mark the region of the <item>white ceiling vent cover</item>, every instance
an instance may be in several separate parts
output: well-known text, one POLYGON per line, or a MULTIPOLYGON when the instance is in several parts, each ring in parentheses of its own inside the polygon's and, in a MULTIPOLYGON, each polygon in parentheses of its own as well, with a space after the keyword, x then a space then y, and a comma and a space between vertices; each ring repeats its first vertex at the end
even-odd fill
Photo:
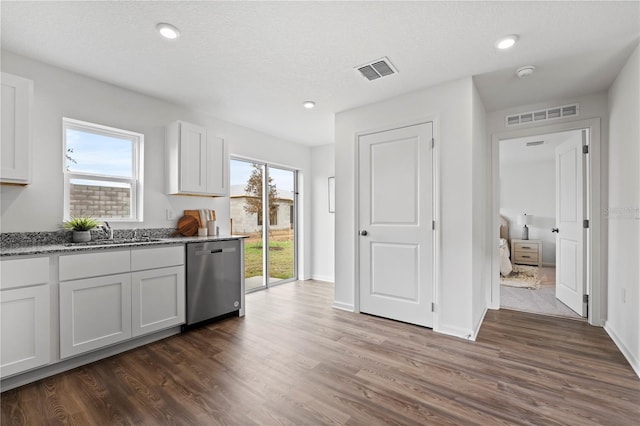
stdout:
POLYGON ((579 108, 578 104, 570 104, 572 105, 567 105, 549 108, 544 110, 533 111, 512 115, 506 116, 505 121, 506 127, 510 127, 534 122, 538 122, 562 118, 576 116, 579 114, 579 108))
POLYGON ((391 62, 387 57, 384 57, 368 63, 354 68, 361 73, 363 77, 370 81, 383 77, 394 74, 398 72, 391 62))

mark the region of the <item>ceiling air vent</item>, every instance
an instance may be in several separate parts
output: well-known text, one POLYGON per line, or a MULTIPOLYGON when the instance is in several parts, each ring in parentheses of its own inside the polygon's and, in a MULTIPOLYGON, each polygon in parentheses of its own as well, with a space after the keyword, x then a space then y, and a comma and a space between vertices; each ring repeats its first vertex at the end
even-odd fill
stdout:
POLYGON ((359 71, 364 77, 370 81, 383 77, 397 73, 397 71, 393 65, 387 57, 384 57, 379 59, 363 65, 354 68, 359 71))
POLYGON ((506 116, 505 119, 506 126, 509 127, 543 121, 569 117, 578 115, 579 111, 578 103, 569 105, 554 107, 543 110, 533 111, 512 115, 506 116))

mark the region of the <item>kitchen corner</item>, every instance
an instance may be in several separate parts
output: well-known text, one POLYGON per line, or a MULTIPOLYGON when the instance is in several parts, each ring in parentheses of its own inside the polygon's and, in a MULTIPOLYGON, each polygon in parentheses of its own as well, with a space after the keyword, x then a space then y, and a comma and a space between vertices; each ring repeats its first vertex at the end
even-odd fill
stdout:
POLYGON ((0 386, 3 391, 183 332, 189 327, 233 315, 244 317, 244 236, 227 235, 213 236, 171 236, 176 228, 151 228, 147 229, 113 229, 113 239, 107 238, 95 229, 91 243, 72 243, 69 231, 9 233, 0 234, 0 298, 3 324, 12 324, 2 332, 3 355, 0 386), (209 258, 207 274, 189 269, 189 247, 199 260, 209 258), (225 307, 210 299, 221 294, 230 294, 229 287, 235 287, 225 307), (194 288, 208 286, 206 292, 196 293, 194 288), (215 290, 220 285, 227 286, 222 291, 215 290), (196 307, 201 316, 193 316, 196 307), (196 286, 189 286, 188 282, 198 282, 196 286), (189 316, 198 320, 186 321, 189 316))

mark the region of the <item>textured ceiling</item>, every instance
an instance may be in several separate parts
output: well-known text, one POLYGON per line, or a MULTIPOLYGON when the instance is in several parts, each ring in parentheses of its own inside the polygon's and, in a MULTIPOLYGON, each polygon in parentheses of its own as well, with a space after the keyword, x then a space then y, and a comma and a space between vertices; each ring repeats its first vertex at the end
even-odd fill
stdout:
POLYGON ((288 140, 313 145, 334 142, 333 115, 341 111, 458 78, 473 76, 488 111, 557 97, 589 93, 608 88, 640 36, 639 2, 206 2, 124 1, 112 2, 2 2, 2 48, 108 82, 209 113, 214 116, 288 140), (383 56, 389 57, 400 73, 375 81, 366 81, 352 68, 383 56), (181 29, 182 37, 174 41, 162 40, 154 30, 157 22, 169 22, 181 29), (497 52, 493 44, 498 37, 517 32, 521 41, 509 52, 497 52), (540 71, 524 81, 513 78, 513 70, 527 64, 537 65, 540 71), (318 107, 308 111, 300 105, 307 99, 316 101, 318 107))

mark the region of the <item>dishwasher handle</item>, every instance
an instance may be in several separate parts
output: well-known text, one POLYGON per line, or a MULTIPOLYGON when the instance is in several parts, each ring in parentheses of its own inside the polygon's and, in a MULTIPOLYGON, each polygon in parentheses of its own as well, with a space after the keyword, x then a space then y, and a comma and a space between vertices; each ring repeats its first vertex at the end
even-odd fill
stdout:
POLYGON ((195 254, 197 256, 209 255, 213 254, 222 253, 235 252, 236 248, 232 247, 230 248, 219 249, 215 249, 196 251, 195 254))

